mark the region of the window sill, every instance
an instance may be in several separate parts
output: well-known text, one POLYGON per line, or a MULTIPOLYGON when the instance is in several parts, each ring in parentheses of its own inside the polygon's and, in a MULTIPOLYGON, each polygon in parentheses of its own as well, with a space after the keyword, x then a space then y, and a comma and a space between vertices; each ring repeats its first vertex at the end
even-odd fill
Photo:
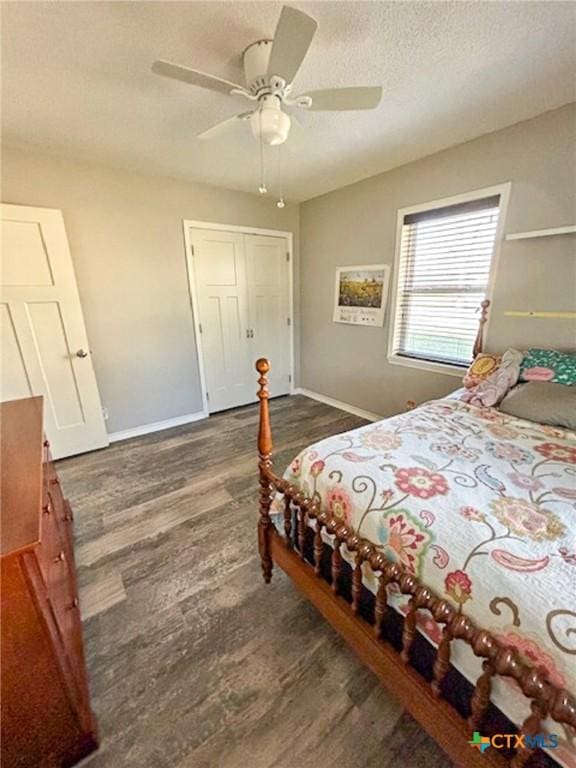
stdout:
POLYGON ((389 355, 387 359, 389 363, 406 367, 414 368, 451 376, 457 377, 462 380, 468 367, 464 367, 443 363, 439 363, 431 361, 409 358, 397 355, 389 355))

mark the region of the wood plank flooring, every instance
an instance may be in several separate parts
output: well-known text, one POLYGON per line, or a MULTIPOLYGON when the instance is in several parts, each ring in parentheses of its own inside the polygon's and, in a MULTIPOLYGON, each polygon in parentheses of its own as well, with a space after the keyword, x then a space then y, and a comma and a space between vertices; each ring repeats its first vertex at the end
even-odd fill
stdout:
MULTIPOLYGON (((100 726, 101 749, 83 763, 90 768, 420 768, 450 768, 447 757, 398 706, 277 568, 268 587, 262 583, 256 547, 257 492, 256 451, 257 407, 251 406, 213 416, 209 420, 116 444, 107 449, 57 462, 62 484, 75 512, 75 537, 86 648, 93 703, 100 726)), ((283 469, 301 448, 323 437, 361 425, 362 420, 301 396, 279 398, 271 402, 276 467, 283 469)))

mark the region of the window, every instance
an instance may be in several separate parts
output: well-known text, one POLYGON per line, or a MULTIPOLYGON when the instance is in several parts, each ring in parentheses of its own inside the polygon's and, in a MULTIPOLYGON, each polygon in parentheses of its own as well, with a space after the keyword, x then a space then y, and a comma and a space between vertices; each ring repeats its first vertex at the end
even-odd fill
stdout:
POLYGON ((497 235, 502 195, 509 190, 501 188, 496 195, 492 189, 489 194, 457 203, 399 211, 400 239, 396 265, 396 292, 390 355, 391 361, 414 365, 423 360, 426 365, 466 367, 471 362, 473 348, 479 325, 479 307, 488 292, 491 268, 497 235))

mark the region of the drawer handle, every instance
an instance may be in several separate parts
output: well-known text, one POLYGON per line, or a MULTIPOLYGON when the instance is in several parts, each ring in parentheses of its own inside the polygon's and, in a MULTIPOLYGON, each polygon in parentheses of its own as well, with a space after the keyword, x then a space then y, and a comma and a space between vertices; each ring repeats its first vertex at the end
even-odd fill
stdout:
POLYGON ((45 448, 49 448, 50 447, 50 443, 48 439, 45 439, 43 443, 43 445, 45 448))
POLYGON ((73 610, 77 608, 79 604, 79 602, 78 597, 74 597, 70 604, 67 606, 68 610, 73 610))
POLYGON ((70 513, 66 513, 65 515, 64 513, 63 520, 66 522, 72 522, 73 520, 73 515, 70 513))
POLYGON ((56 557, 55 556, 54 560, 56 563, 65 561, 65 555, 64 551, 60 551, 56 557))
POLYGON ((49 502, 45 504, 44 504, 42 508, 43 514, 45 514, 47 515, 51 513, 51 507, 49 502))
POLYGON ((50 482, 55 485, 59 484, 59 480, 56 476, 55 478, 52 478, 50 482))

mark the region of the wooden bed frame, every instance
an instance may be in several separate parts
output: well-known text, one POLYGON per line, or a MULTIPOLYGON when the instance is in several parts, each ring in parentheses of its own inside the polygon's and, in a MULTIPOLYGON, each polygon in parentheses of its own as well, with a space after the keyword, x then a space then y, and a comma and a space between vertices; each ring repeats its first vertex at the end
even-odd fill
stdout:
POLYGON ((506 768, 540 764, 544 753, 538 749, 511 749, 504 753, 494 747, 482 753, 469 744, 474 731, 481 731, 489 708, 492 679, 498 675, 514 678, 527 700, 528 716, 518 733, 533 737, 543 731, 542 722, 548 715, 560 724, 576 728, 576 701, 568 692, 547 682, 538 671, 522 661, 515 650, 505 645, 489 632, 476 626, 470 618, 433 592, 415 576, 387 558, 369 542, 273 471, 271 427, 268 402, 269 398, 267 375, 270 369, 268 360, 257 360, 260 408, 258 443, 259 460, 260 512, 258 523, 258 542, 264 580, 270 583, 274 562, 283 570, 406 709, 437 742, 457 765, 463 768, 506 768), (451 643, 454 638, 464 641, 483 662, 481 675, 474 685, 469 705, 470 716, 466 719, 445 699, 442 686, 450 669, 451 643), (417 611, 427 610, 443 628, 442 639, 436 652, 430 682, 411 665, 411 652, 416 637, 417 611), (396 613, 387 600, 389 585, 396 585, 402 593, 411 597, 408 612, 403 620, 401 651, 396 651, 386 639, 385 618, 390 612, 396 613), (360 615, 363 564, 368 564, 379 583, 370 623, 360 615), (343 568, 342 545, 356 556, 351 578, 351 602, 340 594, 343 568), (270 516, 271 503, 276 492, 284 496, 284 536, 279 533, 270 516), (331 583, 321 575, 328 547, 330 552, 331 583), (313 537, 313 565, 304 555, 306 536, 313 537), (334 548, 322 541, 322 529, 334 536, 334 548), (314 532, 307 523, 310 519, 317 521, 314 532))

